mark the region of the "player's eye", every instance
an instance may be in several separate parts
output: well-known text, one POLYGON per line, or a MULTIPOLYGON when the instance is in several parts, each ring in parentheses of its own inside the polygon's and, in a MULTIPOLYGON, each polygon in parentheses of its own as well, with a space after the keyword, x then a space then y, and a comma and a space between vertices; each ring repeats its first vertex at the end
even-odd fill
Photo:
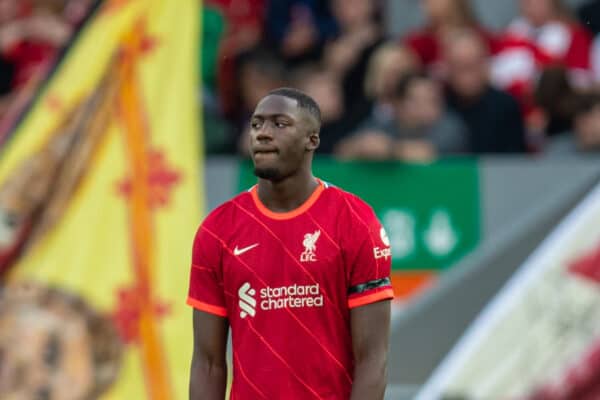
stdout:
POLYGON ((262 127, 262 122, 257 120, 251 122, 251 128, 257 130, 255 129, 260 129, 261 125, 262 127))
POLYGON ((276 121, 275 124, 276 127, 280 129, 285 128, 288 124, 284 122, 278 121, 276 121))

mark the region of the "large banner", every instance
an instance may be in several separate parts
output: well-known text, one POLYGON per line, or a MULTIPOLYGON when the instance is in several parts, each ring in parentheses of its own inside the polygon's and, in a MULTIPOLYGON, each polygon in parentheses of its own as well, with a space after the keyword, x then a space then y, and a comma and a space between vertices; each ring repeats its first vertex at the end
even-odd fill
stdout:
POLYGON ((600 398, 600 184, 555 230, 525 263, 475 321, 425 386, 417 399, 424 400, 449 398, 476 399, 591 400, 600 398))
POLYGON ((185 304, 192 241, 201 213, 199 157, 201 150, 197 111, 199 14, 199 0, 114 0, 104 2, 81 30, 37 100, 4 147, 0 161, 0 267, 3 284, 0 293, 0 399, 144 399, 163 400, 186 399, 192 343, 191 312, 185 304))
MULTIPOLYGON (((393 281, 395 294, 400 298, 406 298, 430 284, 440 272, 450 267, 476 247, 480 239, 480 212, 478 162, 473 159, 453 159, 427 165, 412 165, 395 162, 343 162, 327 158, 316 158, 314 164, 314 171, 317 176, 333 184, 358 195, 372 206, 385 227, 391 242, 393 262, 393 281)), ((242 163, 239 190, 247 189, 257 181, 250 163, 242 163)))

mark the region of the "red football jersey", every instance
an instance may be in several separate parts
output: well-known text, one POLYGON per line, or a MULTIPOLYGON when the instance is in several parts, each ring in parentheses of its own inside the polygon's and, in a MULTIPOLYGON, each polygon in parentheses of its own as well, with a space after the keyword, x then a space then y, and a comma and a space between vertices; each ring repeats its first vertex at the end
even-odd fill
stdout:
POLYGON ((350 326, 350 309, 394 297, 390 281, 391 255, 388 237, 372 209, 356 196, 320 181, 319 186, 302 206, 288 213, 274 213, 263 205, 257 195, 257 186, 225 203, 210 214, 199 229, 194 240, 188 304, 200 310, 228 318, 231 327, 233 348, 233 381, 230 399, 240 400, 259 399, 349 399, 353 376, 353 359, 350 326))

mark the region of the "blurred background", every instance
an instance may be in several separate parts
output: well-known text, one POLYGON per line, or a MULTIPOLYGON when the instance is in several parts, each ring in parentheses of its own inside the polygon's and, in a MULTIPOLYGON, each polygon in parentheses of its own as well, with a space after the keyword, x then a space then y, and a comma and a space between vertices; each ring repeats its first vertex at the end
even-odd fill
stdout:
POLYGON ((315 175, 360 196, 371 204, 385 226, 392 244, 394 300, 388 399, 600 399, 600 190, 600 1, 594 0, 97 0, 0 0, 0 399, 186 398, 191 339, 190 311, 184 306, 192 235, 206 213, 255 182, 247 152, 249 118, 257 102, 274 87, 294 86, 315 98, 322 110, 321 146, 314 164, 315 175))

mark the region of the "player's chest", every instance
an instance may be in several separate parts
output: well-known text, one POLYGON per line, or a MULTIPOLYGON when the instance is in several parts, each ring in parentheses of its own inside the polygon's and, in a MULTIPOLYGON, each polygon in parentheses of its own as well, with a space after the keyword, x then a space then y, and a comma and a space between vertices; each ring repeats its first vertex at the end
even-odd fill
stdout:
POLYGON ((224 275, 235 281, 260 280, 270 284, 282 283, 293 281, 299 284, 304 283, 327 281, 345 274, 344 262, 341 248, 334 234, 319 226, 281 226, 240 226, 228 240, 227 246, 230 250, 224 256, 223 263, 224 275))

